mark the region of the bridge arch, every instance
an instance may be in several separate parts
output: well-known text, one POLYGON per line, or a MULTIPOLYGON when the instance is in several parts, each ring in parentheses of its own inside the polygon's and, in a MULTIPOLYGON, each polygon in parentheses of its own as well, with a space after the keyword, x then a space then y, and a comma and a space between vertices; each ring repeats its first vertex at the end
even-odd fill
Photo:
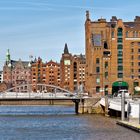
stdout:
POLYGON ((23 85, 19 85, 8 89, 3 92, 3 93, 12 92, 18 92, 16 93, 21 92, 35 92, 39 93, 44 92, 42 93, 53 92, 51 93, 55 92, 54 93, 58 91, 67 93, 72 94, 74 94, 70 91, 65 89, 58 86, 46 84, 21 84, 23 85), (36 91, 33 91, 33 87, 36 87, 36 91))

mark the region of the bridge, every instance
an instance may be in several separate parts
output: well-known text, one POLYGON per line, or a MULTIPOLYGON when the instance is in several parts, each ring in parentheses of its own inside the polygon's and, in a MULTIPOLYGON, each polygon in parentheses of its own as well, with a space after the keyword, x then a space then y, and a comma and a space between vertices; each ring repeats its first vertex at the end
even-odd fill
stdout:
POLYGON ((79 106, 80 101, 82 103, 83 109, 81 110, 84 110, 84 101, 86 99, 79 94, 75 94, 65 89, 61 88, 57 86, 44 84, 35 84, 37 85, 29 84, 23 84, 25 85, 20 85, 9 89, 1 93, 0 94, 0 105, 49 105, 53 105, 56 103, 63 104, 61 103, 70 101, 74 103, 75 105, 75 113, 78 114, 79 106))

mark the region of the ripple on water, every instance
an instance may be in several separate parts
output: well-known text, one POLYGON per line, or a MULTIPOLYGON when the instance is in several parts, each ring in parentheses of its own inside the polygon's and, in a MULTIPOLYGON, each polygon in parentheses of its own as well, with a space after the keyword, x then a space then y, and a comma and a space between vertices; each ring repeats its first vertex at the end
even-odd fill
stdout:
POLYGON ((15 139, 24 140, 38 140, 42 139, 43 140, 139 140, 139 134, 132 131, 124 128, 120 126, 116 125, 115 119, 108 118, 102 117, 104 116, 92 115, 75 115, 74 112, 74 107, 68 106, 69 107, 63 106, 29 106, 31 107, 26 106, 22 107, 18 106, 14 107, 0 107, 0 139, 7 140, 15 139))

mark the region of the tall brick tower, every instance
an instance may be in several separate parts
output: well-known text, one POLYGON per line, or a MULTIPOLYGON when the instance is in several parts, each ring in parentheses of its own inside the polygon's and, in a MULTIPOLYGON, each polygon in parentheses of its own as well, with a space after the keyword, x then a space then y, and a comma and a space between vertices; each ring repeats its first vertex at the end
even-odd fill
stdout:
POLYGON ((128 89, 131 93, 135 92, 134 90, 135 86, 139 86, 140 80, 140 17, 136 16, 135 20, 133 21, 128 22, 124 22, 120 19, 117 19, 117 17, 113 16, 111 20, 107 23, 106 19, 101 18, 96 21, 91 21, 89 16, 89 12, 87 10, 86 15, 85 29, 86 55, 86 91, 90 93, 91 95, 98 94, 110 94, 116 92, 120 89, 128 89))
POLYGON ((71 66, 72 56, 69 52, 67 44, 65 44, 64 48, 64 52, 63 52, 60 64, 61 66, 60 65, 61 69, 61 87, 66 88, 64 89, 73 90, 71 89, 70 88, 70 80, 71 74, 70 69, 71 71, 71 66))

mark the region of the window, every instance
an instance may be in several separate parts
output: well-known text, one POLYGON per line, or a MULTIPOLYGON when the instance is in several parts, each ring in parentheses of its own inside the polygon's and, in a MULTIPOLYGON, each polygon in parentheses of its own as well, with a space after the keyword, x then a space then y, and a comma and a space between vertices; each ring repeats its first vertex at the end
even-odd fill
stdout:
POLYGON ((122 71, 123 70, 123 66, 118 66, 118 71, 122 71))
POLYGON ((138 49, 138 53, 140 53, 140 49, 138 49))
POLYGON ((126 32, 126 37, 130 36, 129 35, 129 32, 127 30, 126 32))
POLYGON ((118 45, 118 49, 123 49, 123 46, 122 45, 118 45))
POLYGON ((104 89, 105 87, 105 95, 108 95, 108 85, 105 85, 104 89))
POLYGON ((114 38, 114 32, 113 30, 111 34, 112 38, 114 38))
POLYGON ((138 66, 140 66, 140 62, 138 62, 138 66))
POLYGON ((122 38, 118 38, 118 43, 122 43, 123 42, 122 38))
POLYGON ((96 67, 96 73, 99 73, 100 71, 100 67, 96 67))
POLYGON ((116 35, 121 36, 122 36, 122 28, 118 28, 118 34, 116 35))
POLYGON ((131 60, 135 59, 134 58, 133 54, 131 57, 131 60))
POLYGON ((131 53, 135 52, 134 51, 134 49, 131 49, 131 53))
POLYGON ((135 46, 134 45, 134 42, 131 42, 131 47, 135 46))
POLYGON ((134 69, 131 69, 132 74, 134 71, 134 69))
POLYGON ((104 49, 108 49, 108 46, 106 40, 104 43, 104 49))
POLYGON ((134 66, 134 64, 135 63, 131 62, 131 66, 134 66))
POLYGON ((133 37, 135 37, 135 31, 133 31, 133 37))
POLYGON ((133 32, 133 37, 138 37, 138 32, 134 31, 133 32))
POLYGON ((118 62, 120 65, 123 61, 123 59, 122 58, 118 58, 118 62))
POLYGON ((138 69, 138 72, 140 72, 140 69, 138 69))
POLYGON ((138 57, 138 60, 140 60, 140 54, 138 57))
POLYGON ((100 78, 98 76, 96 79, 96 84, 100 84, 100 78))
POLYGON ((96 93, 99 93, 100 91, 100 86, 97 86, 96 89, 96 93))
POLYGON ((105 62, 105 68, 108 68, 108 62, 105 62))
POLYGON ((118 78, 123 78, 123 73, 118 73, 118 78))
POLYGON ((134 87, 139 86, 139 82, 134 82, 133 85, 134 87))
POLYGON ((105 77, 107 80, 108 76, 108 72, 105 72, 105 77))
POLYGON ((96 64, 99 64, 100 63, 100 59, 98 58, 96 58, 96 64))
POLYGON ((138 37, 138 32, 136 32, 136 37, 138 37))
POLYGON ((118 56, 122 57, 123 53, 122 51, 118 51, 118 56))

